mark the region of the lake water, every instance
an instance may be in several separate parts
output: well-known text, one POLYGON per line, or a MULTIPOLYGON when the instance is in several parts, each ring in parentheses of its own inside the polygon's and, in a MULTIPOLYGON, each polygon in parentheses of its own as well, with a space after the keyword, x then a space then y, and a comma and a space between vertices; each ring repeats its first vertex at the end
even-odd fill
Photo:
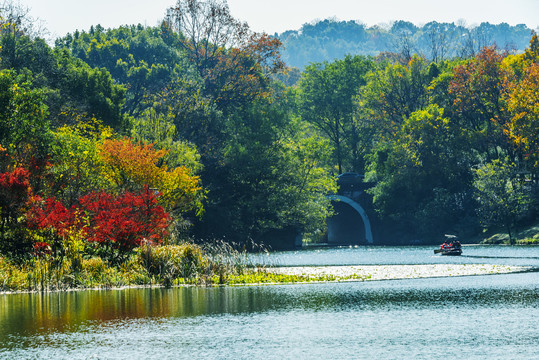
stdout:
MULTIPOLYGON (((0 359, 539 359, 539 272, 517 274, 366 282, 210 288, 134 289, 119 291, 88 291, 64 293, 0 295, 0 359)), ((466 257, 454 258, 431 256, 432 248, 375 248, 329 249, 270 254, 263 259, 282 265, 330 265, 456 263, 484 263, 539 266, 539 247, 465 247, 466 257)))
POLYGON ((496 246, 486 245, 468 246, 464 245, 462 256, 453 257, 441 256, 432 252, 436 247, 420 246, 398 247, 385 247, 365 246, 329 248, 284 252, 276 252, 260 255, 253 255, 253 261, 258 262, 284 266, 321 265, 386 265, 409 264, 439 264, 443 263, 468 264, 489 264, 539 266, 539 246, 496 246))

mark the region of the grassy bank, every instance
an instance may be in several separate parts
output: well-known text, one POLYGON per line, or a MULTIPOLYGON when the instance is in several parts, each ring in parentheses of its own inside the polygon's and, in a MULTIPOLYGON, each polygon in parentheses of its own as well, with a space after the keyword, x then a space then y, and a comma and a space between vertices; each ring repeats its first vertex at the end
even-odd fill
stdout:
MULTIPOLYGON (((519 229, 513 234, 513 238, 514 244, 519 245, 539 245, 539 223, 535 223, 535 224, 525 227, 519 229)), ((479 241, 480 243, 485 244, 510 244, 509 235, 501 229, 498 229, 498 231, 491 231, 484 234, 479 241)))
POLYGON ((161 285, 166 287, 181 284, 208 285, 226 283, 232 278, 245 276, 253 272, 254 266, 248 262, 246 254, 237 251, 225 244, 217 244, 207 248, 185 243, 187 244, 152 247, 148 245, 141 246, 125 261, 119 264, 111 264, 99 257, 84 258, 68 257, 37 256, 18 263, 0 257, 0 291, 49 291, 90 288, 114 288, 119 287, 161 285))
MULTIPOLYGON (((267 265, 253 263, 245 252, 241 252, 224 243, 217 243, 204 247, 192 244, 185 244, 153 247, 148 245, 138 248, 127 260, 120 264, 111 264, 99 257, 73 259, 65 258, 59 259, 48 256, 34 257, 18 263, 0 256, 0 292, 41 291, 64 291, 77 289, 116 288, 139 286, 160 286, 167 287, 187 285, 197 285, 201 286, 306 282, 343 280, 342 278, 329 274, 306 275, 274 273, 267 265)), ((362 280, 367 277, 352 275, 345 279, 362 280)))

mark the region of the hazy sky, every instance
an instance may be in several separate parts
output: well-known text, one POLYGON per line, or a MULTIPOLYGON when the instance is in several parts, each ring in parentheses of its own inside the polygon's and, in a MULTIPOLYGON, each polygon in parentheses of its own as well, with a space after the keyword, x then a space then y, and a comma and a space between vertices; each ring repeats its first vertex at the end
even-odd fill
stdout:
MULTIPOLYGON (((272 33, 299 29, 302 24, 313 20, 334 17, 340 20, 358 20, 370 26, 381 23, 388 23, 395 20, 407 20, 419 25, 434 20, 441 22, 452 22, 463 18, 468 25, 478 24, 483 21, 494 23, 506 22, 512 25, 523 23, 534 29, 539 26, 539 0, 228 0, 229 6, 234 17, 247 22, 253 30, 272 33)), ((100 24, 106 28, 127 24, 137 24, 156 25, 164 15, 166 8, 174 4, 176 0, 20 0, 20 3, 31 8, 31 14, 43 20, 53 37, 62 36, 77 29, 88 29, 91 25, 100 24)))

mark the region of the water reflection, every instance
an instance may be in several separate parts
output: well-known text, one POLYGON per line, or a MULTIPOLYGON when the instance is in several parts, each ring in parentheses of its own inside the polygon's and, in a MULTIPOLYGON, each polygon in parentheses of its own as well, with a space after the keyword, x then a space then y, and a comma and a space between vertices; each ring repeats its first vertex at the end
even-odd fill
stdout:
POLYGON ((295 285, 272 286, 205 288, 192 287, 168 289, 136 289, 40 294, 21 294, 0 296, 0 344, 4 334, 29 335, 44 332, 66 332, 75 331, 86 324, 113 320, 210 316, 218 314, 240 314, 293 310, 314 311, 332 309, 375 310, 381 308, 443 308, 449 306, 486 306, 490 307, 519 305, 537 307, 539 300, 539 273, 518 274, 448 279, 422 279, 382 282, 295 285))
MULTIPOLYGON (((539 358, 536 345, 539 341, 536 322, 539 317, 539 272, 502 275, 348 283, 213 288, 129 289, 118 291, 88 291, 64 293, 0 295, 0 359, 36 358, 51 359, 181 358, 244 359, 319 358, 390 359, 484 358, 503 359, 526 359, 539 358)), ((534 257, 534 251, 517 255, 534 257)), ((516 255, 504 253, 508 258, 516 255)))

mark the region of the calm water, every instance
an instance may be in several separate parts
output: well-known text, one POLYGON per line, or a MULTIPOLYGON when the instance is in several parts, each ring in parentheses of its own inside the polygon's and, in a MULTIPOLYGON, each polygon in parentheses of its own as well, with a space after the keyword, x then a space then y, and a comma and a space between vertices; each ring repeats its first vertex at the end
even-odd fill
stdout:
POLYGON ((257 261, 285 266, 316 265, 381 265, 404 264, 431 264, 444 263, 467 264, 489 264, 535 266, 539 267, 539 246, 486 246, 463 246, 463 256, 454 257, 441 256, 433 252, 436 246, 394 247, 368 247, 362 246, 350 248, 346 247, 336 248, 327 248, 289 252, 276 252, 264 255, 252 256, 257 261))
MULTIPOLYGON (((121 291, 92 291, 52 294, 0 295, 0 359, 310 359, 314 358, 361 359, 539 359, 539 272, 517 274, 436 279, 420 279, 370 282, 219 288, 136 289, 121 291)), ((431 256, 427 248, 385 248, 339 249, 271 254, 271 258, 283 265, 300 264, 340 264, 468 262, 522 264, 537 266, 539 259, 539 248, 484 247, 464 250, 471 257, 443 258, 431 256)))

